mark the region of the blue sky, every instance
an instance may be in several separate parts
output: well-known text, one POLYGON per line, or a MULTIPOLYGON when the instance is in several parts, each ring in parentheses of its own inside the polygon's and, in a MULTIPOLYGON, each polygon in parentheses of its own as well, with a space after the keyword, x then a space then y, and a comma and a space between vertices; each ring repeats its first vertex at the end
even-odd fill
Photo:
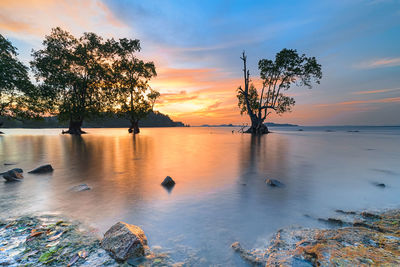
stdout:
POLYGON ((240 54, 244 49, 248 55, 251 73, 255 80, 258 76, 257 63, 260 58, 271 58, 283 48, 292 48, 311 56, 315 56, 323 67, 323 81, 311 90, 294 87, 288 92, 295 97, 297 103, 292 113, 271 117, 269 121, 314 125, 341 124, 400 125, 400 0, 309 1, 112 1, 42 1, 1 1, 0 24, 1 33, 10 39, 19 49, 21 58, 27 63, 30 59, 31 48, 38 49, 45 34, 49 33, 52 27, 60 26, 76 35, 86 31, 92 31, 107 37, 124 37, 140 39, 143 47, 140 57, 155 61, 159 75, 151 84, 163 95, 156 108, 174 118, 194 125, 206 123, 239 123, 247 121, 246 117, 241 117, 236 105, 235 90, 241 83, 241 67, 240 54))

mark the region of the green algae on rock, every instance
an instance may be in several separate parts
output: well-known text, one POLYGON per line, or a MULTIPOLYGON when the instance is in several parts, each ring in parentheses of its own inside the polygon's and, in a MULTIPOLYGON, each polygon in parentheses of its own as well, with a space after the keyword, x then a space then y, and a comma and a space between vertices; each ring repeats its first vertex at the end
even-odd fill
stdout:
POLYGON ((99 239, 92 229, 78 222, 74 222, 52 215, 45 215, 41 216, 28 216, 9 219, 0 222, 0 265, 15 266, 128 266, 132 265, 149 266, 174 266, 168 255, 161 253, 149 253, 139 261, 135 261, 117 262, 101 247, 99 239))
POLYGON ((76 222, 65 221, 59 217, 51 215, 49 216, 43 216, 21 217, 7 220, 2 222, 0 228, 0 264, 16 266, 68 266, 74 264, 82 266, 94 266, 98 265, 109 266, 116 266, 114 260, 101 248, 98 240, 91 230, 76 222), (72 264, 71 260, 77 258, 72 264))
POLYGON ((256 265, 275 266, 362 266, 375 265, 400 266, 400 210, 392 210, 377 214, 364 212, 359 214, 353 213, 347 213, 353 216, 354 221, 351 226, 344 227, 333 229, 311 229, 291 228, 279 230, 266 249, 251 250, 249 251, 242 248, 238 242, 232 244, 233 249, 239 253, 246 260, 256 265))

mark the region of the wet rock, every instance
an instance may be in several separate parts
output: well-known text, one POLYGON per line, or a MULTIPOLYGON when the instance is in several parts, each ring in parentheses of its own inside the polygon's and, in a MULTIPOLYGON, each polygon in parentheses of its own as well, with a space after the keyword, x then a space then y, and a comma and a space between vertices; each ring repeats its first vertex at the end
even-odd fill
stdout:
POLYGON ((14 171, 19 173, 23 173, 23 170, 20 168, 14 168, 6 172, 2 173, 0 173, 0 175, 2 175, 10 171, 14 171))
POLYGON ((329 219, 322 218, 318 218, 318 220, 326 223, 332 225, 342 226, 346 224, 349 224, 347 223, 346 223, 339 219, 335 218, 327 218, 329 219))
POLYGON ((336 210, 335 211, 335 212, 348 215, 356 215, 356 212, 352 211, 346 211, 338 209, 336 210))
POLYGON ((73 191, 78 192, 90 190, 92 189, 86 184, 81 184, 76 186, 75 186, 70 189, 73 191))
POLYGON ((175 181, 169 176, 167 176, 163 181, 161 184, 162 186, 167 187, 173 187, 175 185, 175 181))
POLYGON ((234 242, 231 246, 235 251, 239 251, 242 250, 241 246, 239 242, 234 242))
POLYGON ((54 170, 52 166, 49 164, 45 164, 47 165, 43 165, 38 167, 33 170, 32 170, 27 173, 39 174, 48 173, 53 171, 54 170))
POLYGON ((253 249, 248 251, 241 248, 239 243, 234 243, 233 248, 245 259, 257 258, 263 266, 372 266, 400 266, 400 230, 400 210, 394 210, 382 213, 366 215, 365 211, 363 220, 354 222, 352 226, 333 229, 307 229, 299 228, 295 229, 291 228, 279 230, 275 236, 269 243, 267 248, 259 250, 253 249))
POLYGON ((1 173, 1 174, 5 180, 10 181, 19 181, 24 178, 23 177, 22 172, 23 174, 23 170, 19 168, 15 168, 3 173, 1 173))
POLYGON ((147 243, 147 239, 143 231, 140 227, 133 225, 127 224, 123 222, 118 222, 109 229, 105 234, 103 239, 101 243, 102 248, 110 252, 115 259, 119 261, 124 261, 128 259, 134 260, 145 256, 145 253, 148 248, 147 243))
POLYGON ((272 187, 282 187, 285 185, 279 181, 275 179, 266 179, 266 184, 272 187))
POLYGON ((362 213, 361 211, 361 216, 365 218, 374 219, 381 219, 381 216, 377 214, 374 214, 369 212, 363 211, 362 213))
POLYGON ((239 253, 242 258, 249 262, 253 265, 259 265, 263 263, 263 262, 255 253, 251 253, 242 248, 239 242, 234 242, 231 246, 235 252, 239 253))
POLYGON ((7 262, 12 266, 68 266, 68 264, 75 266, 119 266, 100 246, 100 242, 93 233, 94 229, 88 228, 77 222, 72 222, 56 216, 48 215, 41 215, 39 216, 27 216, 9 219, 0 223, 0 241, 1 245, 0 254, 0 265, 7 262), (58 240, 51 241, 56 235, 58 240))

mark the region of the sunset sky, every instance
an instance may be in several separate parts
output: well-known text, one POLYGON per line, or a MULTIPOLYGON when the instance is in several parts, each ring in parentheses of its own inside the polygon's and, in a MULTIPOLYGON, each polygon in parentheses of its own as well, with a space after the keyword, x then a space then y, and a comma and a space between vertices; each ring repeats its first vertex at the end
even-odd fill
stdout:
POLYGON ((289 92, 297 101, 293 112, 278 116, 271 116, 268 120, 273 122, 309 125, 400 125, 400 0, 269 1, 99 1, 38 0, 34 1, 0 0, 0 32, 18 48, 20 59, 27 64, 31 59, 31 49, 40 49, 43 38, 54 27, 59 26, 77 36, 90 30, 105 37, 124 37, 141 39, 142 49, 138 57, 155 62, 158 75, 151 83, 153 88, 159 90, 162 95, 155 108, 175 119, 191 125, 232 123, 236 124, 249 121, 246 116, 241 116, 237 107, 236 88, 242 84, 240 53, 246 49, 251 74, 254 79, 258 78, 257 61, 262 58, 271 58, 283 48, 292 48, 311 56, 315 56, 322 66, 323 78, 320 84, 311 89, 292 87, 289 92))

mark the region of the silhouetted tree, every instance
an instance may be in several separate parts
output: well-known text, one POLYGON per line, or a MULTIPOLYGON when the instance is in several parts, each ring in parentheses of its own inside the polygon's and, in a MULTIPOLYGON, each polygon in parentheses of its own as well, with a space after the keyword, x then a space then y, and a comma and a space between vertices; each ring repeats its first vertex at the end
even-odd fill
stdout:
MULTIPOLYGON (((17 59, 17 54, 16 49, 9 40, 0 34, 0 117, 5 118, 21 119, 26 118, 33 118, 37 116, 37 110, 29 104, 36 102, 30 98, 31 94, 33 97, 35 88, 31 82, 28 75, 28 68, 17 59)), ((0 126, 4 123, 0 122, 0 126)))
POLYGON ((275 61, 265 59, 261 59, 258 64, 262 85, 260 93, 250 81, 250 73, 247 67, 247 58, 244 51, 241 57, 244 66, 243 70, 244 76, 244 89, 240 86, 237 90, 238 104, 242 114, 247 112, 251 121, 251 127, 245 132, 255 134, 263 134, 268 133, 268 129, 264 122, 267 116, 273 111, 280 114, 291 110, 295 103, 294 98, 287 96, 282 92, 289 89, 294 84, 311 88, 312 80, 319 84, 322 77, 321 65, 317 63, 315 57, 306 57, 304 54, 299 56, 296 50, 288 49, 284 49, 276 54, 275 61))
POLYGON ((84 119, 98 116, 106 111, 111 104, 110 98, 110 85, 109 80, 111 71, 110 52, 102 38, 93 33, 85 33, 78 39, 60 28, 53 28, 50 35, 46 36, 43 42, 44 49, 33 51, 33 59, 31 65, 41 90, 41 97, 47 104, 47 112, 51 114, 56 114, 61 121, 69 121, 69 130, 63 133, 75 134, 79 135, 84 133, 81 128, 84 119))
POLYGON ((140 132, 139 127, 139 121, 147 116, 153 109, 156 99, 160 96, 159 92, 151 89, 148 83, 150 79, 156 75, 155 67, 153 62, 145 62, 139 59, 135 55, 135 53, 140 51, 140 43, 138 39, 132 40, 124 38, 119 40, 119 42, 113 41, 111 46, 115 52, 115 56, 113 65, 114 83, 113 98, 115 102, 114 107, 115 112, 121 117, 126 118, 132 123, 128 132, 136 134, 140 132))

